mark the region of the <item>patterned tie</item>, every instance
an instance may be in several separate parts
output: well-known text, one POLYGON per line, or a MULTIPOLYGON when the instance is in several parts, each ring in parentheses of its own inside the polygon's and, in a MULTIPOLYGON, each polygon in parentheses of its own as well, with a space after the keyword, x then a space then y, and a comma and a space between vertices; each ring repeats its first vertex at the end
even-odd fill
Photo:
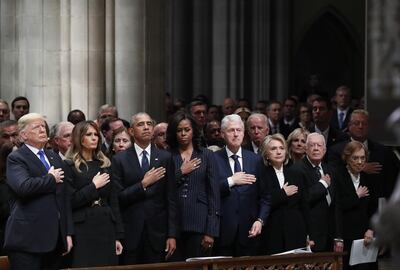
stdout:
POLYGON ((343 129, 344 121, 344 112, 340 112, 339 115, 339 129, 343 129))
MULTIPOLYGON (((315 166, 314 169, 315 169, 319 180, 320 180, 322 176, 320 170, 322 169, 318 166, 315 166)), ((329 189, 327 189, 327 193, 326 198, 328 205, 330 205, 332 200, 329 192, 329 189)))
POLYGON ((48 163, 45 158, 45 154, 43 150, 39 150, 37 154, 38 154, 41 161, 45 167, 47 171, 50 169, 50 165, 48 163))
POLYGON ((241 172, 242 171, 240 163, 238 158, 239 158, 238 156, 234 154, 235 155, 231 155, 231 157, 234 161, 234 173, 239 172, 241 172))
POLYGON ((147 156, 147 152, 144 150, 143 149, 142 156, 142 169, 145 174, 149 169, 150 165, 149 166, 149 161, 147 156))

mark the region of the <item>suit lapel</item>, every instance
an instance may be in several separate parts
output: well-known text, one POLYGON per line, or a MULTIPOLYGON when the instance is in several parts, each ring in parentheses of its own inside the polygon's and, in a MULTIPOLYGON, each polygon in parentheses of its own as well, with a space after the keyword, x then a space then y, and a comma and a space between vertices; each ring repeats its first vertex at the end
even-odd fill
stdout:
POLYGON ((221 171, 225 172, 229 172, 231 173, 227 174, 227 177, 231 176, 233 174, 232 171, 232 170, 229 163, 229 157, 227 155, 226 148, 222 148, 224 149, 221 149, 219 154, 223 159, 224 160, 223 165, 226 168, 222 168, 221 171))
POLYGON ((47 174, 47 171, 45 167, 38 157, 25 145, 24 144, 21 148, 24 152, 24 156, 29 159, 32 163, 33 164, 43 172, 43 174, 47 174))
POLYGON ((153 145, 151 145, 151 150, 150 165, 150 169, 154 167, 156 168, 159 167, 159 156, 160 152, 159 149, 158 149, 153 145))

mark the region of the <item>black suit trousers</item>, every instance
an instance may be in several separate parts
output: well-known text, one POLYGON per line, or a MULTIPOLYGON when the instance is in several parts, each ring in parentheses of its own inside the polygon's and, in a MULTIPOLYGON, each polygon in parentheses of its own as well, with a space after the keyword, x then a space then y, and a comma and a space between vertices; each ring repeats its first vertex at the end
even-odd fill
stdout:
POLYGON ((145 264, 150 263, 156 263, 165 262, 165 257, 166 253, 164 254, 157 251, 151 246, 149 237, 149 233, 145 225, 139 244, 136 249, 130 250, 123 250, 121 261, 122 265, 145 264))

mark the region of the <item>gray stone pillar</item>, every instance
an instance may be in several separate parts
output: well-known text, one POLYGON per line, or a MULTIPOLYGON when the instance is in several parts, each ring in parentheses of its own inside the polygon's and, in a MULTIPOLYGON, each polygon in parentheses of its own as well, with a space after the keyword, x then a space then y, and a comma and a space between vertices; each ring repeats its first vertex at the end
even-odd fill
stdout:
POLYGON ((121 117, 128 119, 136 112, 146 110, 144 104, 146 103, 144 91, 145 91, 145 39, 145 23, 144 19, 145 9, 145 0, 115 0, 115 103, 119 110, 121 117))

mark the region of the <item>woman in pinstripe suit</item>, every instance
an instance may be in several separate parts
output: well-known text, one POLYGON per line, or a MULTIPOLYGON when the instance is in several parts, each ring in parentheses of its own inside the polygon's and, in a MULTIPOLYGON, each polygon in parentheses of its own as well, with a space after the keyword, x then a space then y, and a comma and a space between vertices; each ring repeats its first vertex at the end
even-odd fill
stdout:
POLYGON ((184 112, 177 112, 172 118, 168 126, 167 133, 167 142, 170 147, 175 166, 176 183, 178 188, 178 195, 181 214, 181 235, 177 245, 177 253, 181 260, 193 257, 210 256, 214 242, 214 238, 219 235, 219 187, 217 177, 217 169, 213 151, 200 147, 200 134, 195 121, 192 116, 184 112))

